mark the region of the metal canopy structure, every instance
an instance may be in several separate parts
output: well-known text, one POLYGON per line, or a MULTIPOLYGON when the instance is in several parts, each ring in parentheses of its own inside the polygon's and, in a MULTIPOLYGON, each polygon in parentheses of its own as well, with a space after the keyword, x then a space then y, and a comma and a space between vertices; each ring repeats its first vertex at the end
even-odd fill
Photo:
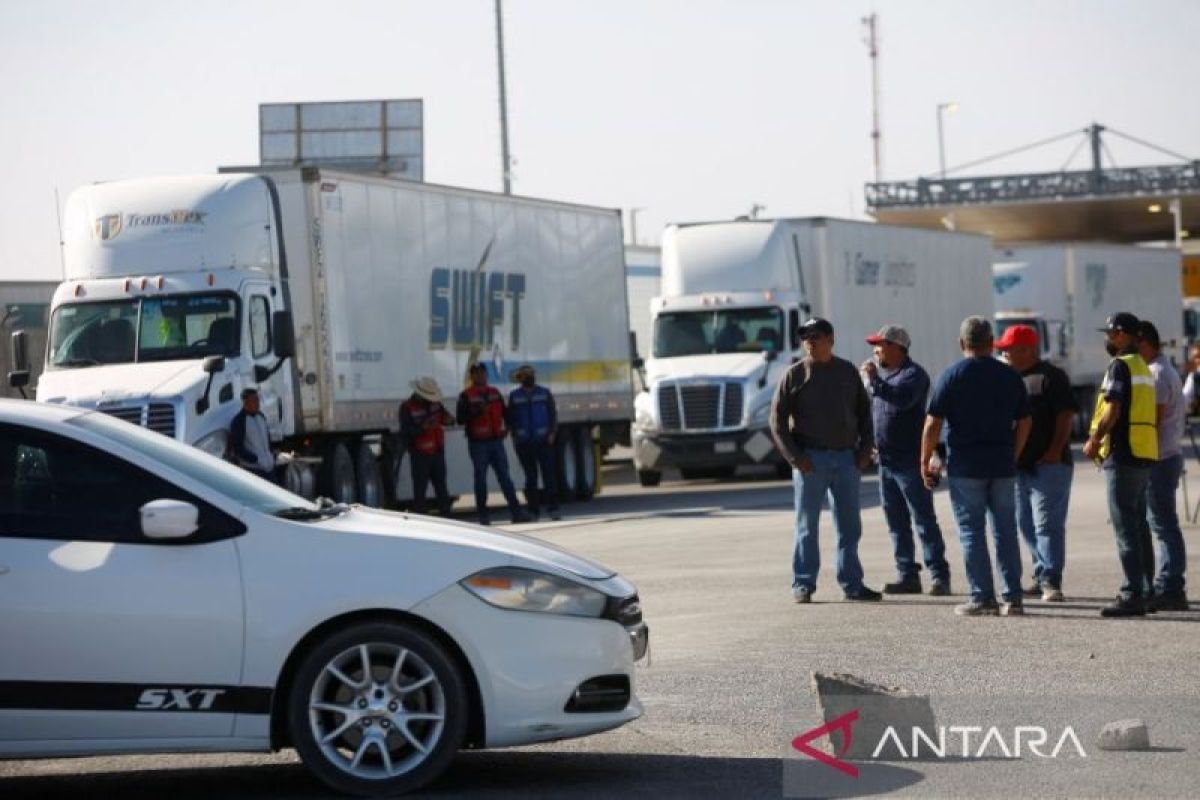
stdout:
POLYGON ((1085 170, 966 177, 920 178, 910 181, 870 183, 865 186, 868 210, 879 222, 930 228, 946 228, 990 234, 999 242, 1066 240, 1093 240, 1119 242, 1174 241, 1178 228, 1184 237, 1189 227, 1200 231, 1200 160, 1191 159, 1094 123, 1081 131, 1073 131, 948 170, 959 171, 1083 134, 1068 163, 1089 143, 1092 155, 1091 169, 1085 170), (1113 162, 1101 134, 1106 132, 1178 159, 1180 163, 1158 166, 1120 167, 1103 165, 1103 155, 1113 162))

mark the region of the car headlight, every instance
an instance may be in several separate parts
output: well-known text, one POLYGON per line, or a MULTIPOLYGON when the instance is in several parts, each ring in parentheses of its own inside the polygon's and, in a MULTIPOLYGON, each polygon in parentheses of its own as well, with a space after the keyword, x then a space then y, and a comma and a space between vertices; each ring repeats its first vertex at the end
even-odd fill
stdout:
POLYGON ((460 585, 484 601, 494 606, 507 609, 599 618, 604 615, 609 599, 606 594, 575 582, 549 574, 515 567, 499 567, 478 572, 460 581, 460 585))
POLYGON ((228 432, 225 430, 216 430, 211 433, 206 435, 196 442, 195 447, 205 452, 218 458, 224 458, 227 449, 228 441, 228 432))

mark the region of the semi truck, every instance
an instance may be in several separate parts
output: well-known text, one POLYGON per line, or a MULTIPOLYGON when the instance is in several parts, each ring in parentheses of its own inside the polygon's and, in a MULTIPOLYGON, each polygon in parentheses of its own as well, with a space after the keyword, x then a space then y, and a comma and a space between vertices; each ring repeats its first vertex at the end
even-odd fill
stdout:
POLYGON ((1107 317, 1119 311, 1129 311, 1156 324, 1166 352, 1180 364, 1185 343, 1183 330, 1180 251, 1169 248, 1091 243, 1051 243, 996 249, 993 280, 997 336, 1012 325, 1025 324, 1038 330, 1042 358, 1062 368, 1070 379, 1080 411, 1075 420, 1074 435, 1083 437, 1089 426, 1095 396, 1109 361, 1102 332, 1107 317))
POLYGON ((642 486, 657 485, 665 468, 678 468, 684 478, 728 477, 741 465, 773 465, 782 477, 791 470, 776 450, 767 424, 776 385, 790 366, 805 355, 797 330, 808 316, 829 318, 835 328, 836 354, 857 364, 872 356, 864 338, 890 322, 904 325, 913 339, 912 356, 934 376, 961 357, 956 338, 962 318, 974 314, 991 316, 991 239, 980 235, 933 231, 829 218, 799 218, 670 225, 662 240, 662 294, 653 301, 653 350, 644 365, 646 385, 636 398, 633 437, 635 467, 642 486))
MULTIPOLYGON (((632 385, 621 226, 618 211, 317 168, 240 170, 234 173, 121 181, 82 187, 69 197, 64 216, 65 279, 53 294, 44 372, 36 389, 37 400, 95 408, 222 456, 242 389, 257 388, 275 447, 293 456, 286 467, 286 484, 300 494, 376 506, 399 504, 411 497, 409 472, 398 430, 398 408, 421 375, 437 378, 451 412, 471 362, 484 363, 492 383, 507 391, 514 368, 528 362, 558 397, 560 485, 571 498, 587 498, 598 488, 597 446, 626 437, 632 413, 632 385)), ((451 494, 469 494, 472 482, 465 438, 457 427, 447 433, 447 461, 451 494)), ((17 336, 12 357, 28 366, 27 344, 17 336)), ((15 369, 9 383, 27 383, 27 371, 15 369)))

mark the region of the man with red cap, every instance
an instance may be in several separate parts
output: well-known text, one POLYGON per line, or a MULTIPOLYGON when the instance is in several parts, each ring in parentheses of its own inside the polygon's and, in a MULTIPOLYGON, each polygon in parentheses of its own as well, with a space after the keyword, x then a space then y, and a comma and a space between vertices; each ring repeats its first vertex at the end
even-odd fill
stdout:
POLYGON ((1017 459, 1016 501, 1019 530, 1032 555, 1035 584, 1024 591, 1048 602, 1063 602, 1062 579, 1065 563, 1065 529, 1073 472, 1072 458, 1069 441, 1072 421, 1078 407, 1072 394, 1069 379, 1063 370, 1040 358, 1039 335, 1032 326, 1018 324, 1007 327, 995 347, 1004 353, 1010 366, 1021 375, 1029 398, 1032 418, 1029 436, 1017 459))

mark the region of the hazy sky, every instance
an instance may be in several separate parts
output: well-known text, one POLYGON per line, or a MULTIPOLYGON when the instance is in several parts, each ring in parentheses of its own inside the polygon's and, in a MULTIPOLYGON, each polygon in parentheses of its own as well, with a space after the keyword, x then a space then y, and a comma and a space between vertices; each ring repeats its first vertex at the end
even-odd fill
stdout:
MULTIPOLYGON (((945 121, 948 160, 951 166, 1098 121, 1195 158, 1200 156, 1200 103, 1195 102, 1200 0, 900 0, 817 2, 794 0, 507 0, 504 13, 516 193, 615 207, 640 206, 639 237, 655 243, 665 222, 733 217, 763 203, 767 215, 862 215, 862 184, 871 177, 869 65, 859 19, 874 8, 880 15, 885 179, 933 173, 937 169, 936 104, 955 99, 962 107, 945 121)), ((95 1, 0 0, 0 151, 5 169, 0 191, 0 279, 59 277, 54 195, 96 180, 197 172, 257 161, 257 107, 260 102, 416 97, 425 99, 428 181, 499 190, 500 170, 493 0, 363 0, 95 1)), ((1055 170, 1065 163, 1073 142, 995 164, 986 171, 1055 170)), ((1118 164, 1166 162, 1170 159, 1112 140, 1118 164)))

